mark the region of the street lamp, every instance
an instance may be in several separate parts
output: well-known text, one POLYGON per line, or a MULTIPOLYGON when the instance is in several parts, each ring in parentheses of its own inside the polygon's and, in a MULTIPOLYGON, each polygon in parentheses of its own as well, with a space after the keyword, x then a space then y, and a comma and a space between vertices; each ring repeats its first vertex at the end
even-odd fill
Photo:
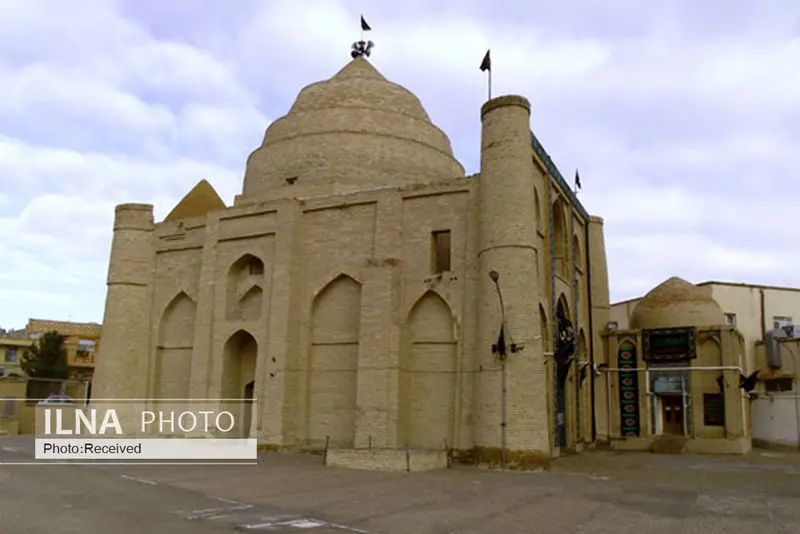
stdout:
MULTIPOLYGON (((507 391, 506 368, 505 361, 507 357, 505 339, 505 314, 504 303, 501 290, 499 284, 499 272, 492 268, 489 272, 489 276, 494 283, 496 288, 499 300, 501 313, 501 320, 500 333, 496 344, 492 346, 492 352, 499 355, 501 366, 501 467, 505 470, 507 464, 506 451, 507 402, 507 391)), ((512 352, 516 352, 516 346, 512 343, 512 352)))

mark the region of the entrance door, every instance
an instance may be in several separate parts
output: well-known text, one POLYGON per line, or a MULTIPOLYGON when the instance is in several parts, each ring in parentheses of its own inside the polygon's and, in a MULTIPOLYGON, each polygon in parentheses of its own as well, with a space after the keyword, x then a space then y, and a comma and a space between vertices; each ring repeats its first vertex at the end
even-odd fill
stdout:
POLYGON ((252 412, 254 392, 254 381, 250 381, 245 387, 244 397, 246 401, 244 406, 243 423, 244 427, 243 432, 243 438, 250 438, 250 430, 252 422, 252 412))
POLYGON ((661 395, 662 413, 662 430, 663 434, 678 435, 684 435, 684 426, 683 399, 681 395, 661 395))

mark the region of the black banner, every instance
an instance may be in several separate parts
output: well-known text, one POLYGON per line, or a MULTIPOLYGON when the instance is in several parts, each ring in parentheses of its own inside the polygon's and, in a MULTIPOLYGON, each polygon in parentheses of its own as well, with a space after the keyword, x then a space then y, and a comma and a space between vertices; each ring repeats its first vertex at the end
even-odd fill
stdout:
POLYGON ((637 365, 636 346, 626 345, 619 348, 618 352, 619 382, 621 429, 622 436, 640 436, 640 423, 638 377, 637 365))

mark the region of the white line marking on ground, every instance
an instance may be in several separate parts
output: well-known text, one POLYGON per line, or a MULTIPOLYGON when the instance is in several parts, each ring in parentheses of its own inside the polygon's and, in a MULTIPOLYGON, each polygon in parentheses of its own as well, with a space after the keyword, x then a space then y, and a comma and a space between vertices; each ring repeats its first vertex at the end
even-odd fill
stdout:
POLYGON ((228 504, 241 506, 243 505, 252 506, 247 503, 240 501, 228 499, 225 498, 212 495, 206 495, 206 497, 215 500, 228 504))
POLYGON ((290 519, 292 520, 272 522, 242 525, 243 528, 250 530, 271 529, 275 527, 283 527, 288 526, 298 528, 315 528, 324 526, 328 526, 328 524, 324 522, 308 519, 290 519))
POLYGON ((292 527, 302 529, 325 527, 329 527, 359 534, 376 534, 373 532, 369 531, 332 523, 306 518, 302 519, 295 519, 252 524, 241 525, 240 527, 249 530, 270 530, 279 527, 292 527))
POLYGON ((327 526, 343 530, 360 534, 376 534, 375 532, 371 531, 364 530, 337 524, 333 523, 327 523, 327 526))
POLYGON ((145 484, 152 485, 157 485, 157 482, 145 479, 134 477, 128 475, 122 474, 121 478, 132 481, 145 484))
POLYGON ((185 518, 190 520, 201 519, 207 519, 212 516, 219 516, 222 512, 224 516, 229 512, 239 511, 249 509, 253 507, 253 505, 247 504, 241 504, 233 506, 225 507, 220 507, 191 511, 185 518))

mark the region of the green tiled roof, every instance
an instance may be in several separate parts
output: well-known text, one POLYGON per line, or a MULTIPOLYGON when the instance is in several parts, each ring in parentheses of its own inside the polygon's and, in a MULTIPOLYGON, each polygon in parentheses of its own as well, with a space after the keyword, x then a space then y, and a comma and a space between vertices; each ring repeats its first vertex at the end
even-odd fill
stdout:
POLYGON ((533 132, 531 130, 531 140, 533 150, 545 165, 549 174, 559 185, 569 198, 572 205, 581 215, 585 221, 589 221, 589 215, 574 193, 572 188, 564 178, 533 132))

